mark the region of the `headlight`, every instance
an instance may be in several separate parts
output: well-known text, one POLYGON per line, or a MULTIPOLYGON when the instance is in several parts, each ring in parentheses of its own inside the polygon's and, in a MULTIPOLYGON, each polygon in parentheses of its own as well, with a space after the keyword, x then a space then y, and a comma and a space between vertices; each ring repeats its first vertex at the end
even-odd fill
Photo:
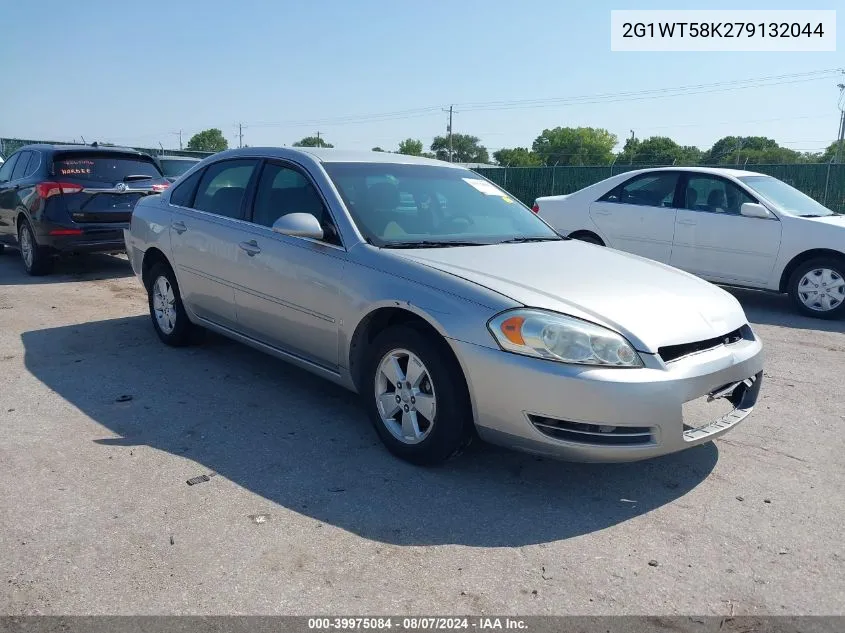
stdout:
POLYGON ((571 317, 555 313, 529 309, 516 309, 501 314, 489 321, 488 327, 502 349, 520 354, 568 363, 620 367, 643 367, 643 362, 637 352, 620 334, 599 325, 571 317))

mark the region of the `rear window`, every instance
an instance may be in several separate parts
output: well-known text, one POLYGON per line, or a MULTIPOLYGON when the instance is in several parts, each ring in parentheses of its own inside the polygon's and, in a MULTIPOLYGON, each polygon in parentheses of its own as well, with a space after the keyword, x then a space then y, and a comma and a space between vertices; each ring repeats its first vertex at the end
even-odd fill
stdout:
POLYGON ((195 161, 172 159, 160 159, 162 170, 166 176, 177 177, 183 174, 196 164, 195 161))
POLYGON ((56 177, 98 181, 113 183, 122 182, 134 176, 146 176, 150 178, 162 178, 161 173, 152 159, 133 155, 123 155, 114 153, 102 154, 84 152, 86 153, 69 153, 57 155, 53 161, 53 172, 56 177))

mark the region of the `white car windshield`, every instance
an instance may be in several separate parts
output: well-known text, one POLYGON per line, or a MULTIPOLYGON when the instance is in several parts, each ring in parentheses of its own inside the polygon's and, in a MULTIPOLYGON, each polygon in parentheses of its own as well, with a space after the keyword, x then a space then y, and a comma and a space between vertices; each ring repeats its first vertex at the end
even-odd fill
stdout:
POLYGON ((338 189, 354 221, 361 232, 371 243, 381 247, 402 248, 492 244, 506 242, 558 240, 563 239, 521 203, 493 184, 469 170, 442 166, 389 163, 325 163, 324 167, 338 189))
POLYGON ((774 206, 779 211, 803 217, 821 217, 835 215, 835 213, 805 194, 784 182, 770 176, 747 176, 738 178, 774 206))

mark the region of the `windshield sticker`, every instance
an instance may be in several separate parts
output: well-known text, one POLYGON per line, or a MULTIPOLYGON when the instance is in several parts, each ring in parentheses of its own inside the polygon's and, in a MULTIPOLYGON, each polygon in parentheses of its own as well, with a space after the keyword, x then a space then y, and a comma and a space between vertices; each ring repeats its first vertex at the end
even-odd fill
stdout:
POLYGON ((486 195, 497 196, 505 198, 506 194, 491 183, 481 179, 467 178, 463 178, 463 180, 480 192, 486 195))
POLYGON ((514 202, 512 198, 506 195, 502 196, 502 198, 505 202, 511 204, 514 202))

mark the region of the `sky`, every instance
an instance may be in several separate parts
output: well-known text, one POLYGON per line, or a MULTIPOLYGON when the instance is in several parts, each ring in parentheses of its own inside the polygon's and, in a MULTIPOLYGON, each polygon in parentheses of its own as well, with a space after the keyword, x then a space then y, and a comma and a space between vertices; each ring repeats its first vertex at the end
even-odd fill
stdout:
POLYGON ((287 145, 316 132, 338 148, 394 150, 403 138, 419 138, 428 147, 433 137, 446 131, 448 105, 454 104, 453 131, 475 135, 492 151, 501 147, 528 146, 543 129, 559 126, 590 126, 608 129, 618 137, 664 135, 706 149, 724 135, 764 135, 800 151, 820 151, 836 138, 839 118, 837 85, 845 76, 831 74, 758 82, 751 87, 666 97, 630 98, 600 96, 754 79, 845 68, 844 11, 839 11, 837 52, 769 53, 610 52, 610 9, 760 9, 837 9, 837 2, 822 0, 811 3, 775 0, 707 1, 501 0, 237 0, 150 0, 132 5, 100 0, 28 2, 0 0, 0 50, 5 80, 0 99, 0 136, 61 141, 79 139, 137 146, 175 148, 201 129, 220 127, 232 147, 238 145, 238 122, 242 123, 245 145, 287 145), (585 97, 588 103, 541 102, 530 107, 500 108, 489 103, 585 97))

